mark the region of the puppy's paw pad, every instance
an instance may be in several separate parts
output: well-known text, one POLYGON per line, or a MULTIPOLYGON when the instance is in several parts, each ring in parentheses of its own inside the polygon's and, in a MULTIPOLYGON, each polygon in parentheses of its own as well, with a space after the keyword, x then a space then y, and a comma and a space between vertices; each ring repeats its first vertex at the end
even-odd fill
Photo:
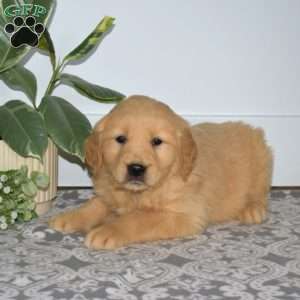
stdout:
POLYGON ((265 221, 266 217, 266 210, 265 208, 258 205, 250 205, 242 211, 239 217, 240 222, 244 223, 245 224, 259 224, 265 221))
POLYGON ((85 241, 85 245, 90 249, 98 250, 103 249, 115 249, 120 247, 124 245, 124 241, 122 237, 118 231, 114 228, 110 226, 107 226, 103 225, 102 227, 92 230, 86 237, 85 241))

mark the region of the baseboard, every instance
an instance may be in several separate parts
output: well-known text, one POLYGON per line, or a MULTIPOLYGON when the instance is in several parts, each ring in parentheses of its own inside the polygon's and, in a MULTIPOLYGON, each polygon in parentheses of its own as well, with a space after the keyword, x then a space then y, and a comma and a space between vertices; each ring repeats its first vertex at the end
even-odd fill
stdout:
MULTIPOLYGON (((259 113, 253 114, 242 113, 238 114, 218 114, 220 113, 214 114, 188 114, 182 113, 181 116, 191 124, 200 123, 204 121, 209 120, 213 122, 233 121, 238 121, 240 120, 245 121, 255 119, 282 119, 286 120, 293 119, 300 119, 300 114, 257 114, 259 113)), ((91 112, 84 113, 93 125, 99 120, 105 116, 104 114, 95 113, 91 112)))
MULTIPOLYGON (((182 116, 191 124, 206 122, 214 122, 218 123, 226 121, 243 121, 254 126, 262 127, 265 131, 267 140, 274 152, 274 163, 273 186, 300 186, 300 155, 297 153, 300 148, 300 137, 299 133, 300 125, 300 114, 294 114, 285 115, 275 114, 227 114, 213 114, 209 115, 201 114, 183 114, 182 116)), ((59 186, 91 186, 91 182, 86 171, 79 166, 68 162, 60 158, 59 165, 59 186)), ((93 125, 104 115, 93 113, 87 113, 86 115, 93 125)))
MULTIPOLYGON (((91 186, 60 186, 59 185, 58 190, 62 191, 67 190, 85 190, 89 189, 90 190, 94 188, 91 186)), ((271 191, 276 191, 285 190, 290 191, 288 190, 296 191, 300 190, 300 186, 272 186, 271 189, 271 191)))

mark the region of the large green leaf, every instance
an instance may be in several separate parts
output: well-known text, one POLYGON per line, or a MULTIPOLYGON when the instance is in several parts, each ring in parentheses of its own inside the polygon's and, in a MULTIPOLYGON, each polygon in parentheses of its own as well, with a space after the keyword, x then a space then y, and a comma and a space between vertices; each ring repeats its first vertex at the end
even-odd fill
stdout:
POLYGON ((113 103, 120 101, 126 97, 122 94, 113 90, 97 85, 88 82, 82 79, 77 76, 64 73, 62 73, 60 78, 61 82, 65 84, 69 85, 76 89, 79 93, 89 98, 98 102, 113 103))
POLYGON ((0 74, 0 79, 4 81, 10 88, 24 92, 29 98, 33 104, 35 106, 35 102, 37 90, 37 84, 35 75, 30 71, 24 67, 18 64, 11 68, 1 73, 0 74))
MULTIPOLYGON (((19 7, 26 2, 23 0, 0 0, 0 73, 12 67, 22 60, 28 53, 32 48, 28 46, 22 46, 17 48, 11 47, 9 36, 5 33, 4 29, 5 25, 13 20, 15 16, 5 16, 3 12, 9 5, 16 5, 19 7)), ((42 14, 38 17, 36 17, 36 21, 42 23, 46 26, 48 23, 49 19, 53 13, 56 2, 55 0, 27 0, 25 5, 36 5, 36 4, 44 6, 48 12, 46 14, 42 14)), ((35 8, 34 6, 33 6, 33 13, 35 8)))
POLYGON ((84 58, 89 54, 90 54, 93 49, 98 45, 108 31, 112 28, 114 20, 114 18, 107 16, 106 15, 99 23, 96 27, 81 44, 74 49, 67 55, 66 56, 63 61, 66 63, 73 61, 78 61, 84 58))
POLYGON ((20 100, 12 100, 0 107, 0 135, 5 142, 17 153, 22 156, 26 157, 30 156, 36 158, 41 159, 47 147, 48 142, 47 133, 45 127, 44 120, 38 112, 20 100))
POLYGON ((55 49, 49 32, 46 28, 45 30, 41 38, 40 37, 39 45, 38 47, 43 51, 44 51, 49 55, 53 70, 55 70, 56 64, 56 58, 55 49))
POLYGON ((84 142, 91 131, 91 126, 87 118, 77 109, 64 99, 54 96, 45 96, 42 100, 40 110, 44 117, 47 129, 50 136, 57 146, 69 154, 77 156, 84 162, 84 142))

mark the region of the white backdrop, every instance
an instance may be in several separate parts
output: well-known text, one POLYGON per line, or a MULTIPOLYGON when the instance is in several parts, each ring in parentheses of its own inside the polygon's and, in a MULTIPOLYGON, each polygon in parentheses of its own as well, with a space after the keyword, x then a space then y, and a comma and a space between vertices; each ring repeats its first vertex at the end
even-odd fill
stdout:
MULTIPOLYGON (((193 123, 204 121, 242 120, 265 128, 269 142, 273 147, 275 155, 274 185, 300 185, 300 157, 297 152, 300 145, 298 132, 300 127, 300 41, 300 1, 296 0, 225 0, 188 0, 184 1, 166 0, 138 0, 116 1, 90 0, 86 1, 58 0, 56 12, 49 30, 53 38, 58 56, 62 57, 86 37, 104 15, 116 16, 115 27, 111 34, 107 36, 96 52, 83 65, 69 66, 66 71, 80 76, 92 82, 118 90, 128 95, 139 93, 155 97, 169 104, 179 113, 193 123)), ((61 86, 53 93, 71 101, 94 122, 109 110, 112 106, 99 104, 84 98, 68 87, 61 86)), ((60 159, 60 185, 89 185, 90 181, 85 172, 79 167, 60 159)), ((26 66, 37 74, 39 85, 39 96, 42 96, 50 76, 50 67, 47 57, 35 54, 26 66)), ((11 98, 26 99, 21 93, 13 92, 0 83, 1 92, 0 105, 11 98)))

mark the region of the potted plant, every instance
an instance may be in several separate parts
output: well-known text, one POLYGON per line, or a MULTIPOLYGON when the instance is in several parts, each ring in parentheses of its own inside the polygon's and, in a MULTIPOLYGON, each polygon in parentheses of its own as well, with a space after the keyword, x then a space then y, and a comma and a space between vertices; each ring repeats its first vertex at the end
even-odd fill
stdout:
MULTIPOLYGON (((39 191, 36 199, 38 213, 44 213, 51 205, 51 200, 55 197, 57 185, 57 148, 63 152, 84 161, 83 145, 92 128, 90 122, 81 112, 65 99, 53 95, 53 91, 60 84, 69 85, 81 94, 93 100, 104 103, 110 103, 122 100, 125 96, 120 93, 86 81, 75 75, 64 73, 65 66, 73 62, 80 63, 90 55, 113 26, 114 18, 110 17, 104 17, 90 34, 61 60, 57 60, 54 45, 46 27, 39 41, 38 48, 49 56, 52 66, 52 75, 43 97, 38 104, 36 100, 37 84, 35 75, 23 66, 21 62, 31 49, 27 45, 16 48, 11 47, 9 37, 5 35, 3 28, 11 19, 0 14, 0 57, 4 57, 0 63, 0 79, 10 88, 21 91, 30 99, 31 106, 20 100, 10 100, 0 107, 0 170, 16 169, 25 164, 30 171, 38 171, 47 174, 50 178, 50 185, 47 191, 39 191)), ((43 0, 44 4, 49 12, 47 16, 38 20, 46 25, 56 2, 43 0)))
POLYGON ((4 230, 8 228, 9 225, 12 225, 17 222, 29 221, 37 216, 36 210, 36 204, 34 199, 38 191, 46 189, 49 185, 49 177, 46 175, 37 171, 33 171, 29 175, 27 166, 22 166, 21 168, 16 170, 0 171, 0 230, 4 230))

